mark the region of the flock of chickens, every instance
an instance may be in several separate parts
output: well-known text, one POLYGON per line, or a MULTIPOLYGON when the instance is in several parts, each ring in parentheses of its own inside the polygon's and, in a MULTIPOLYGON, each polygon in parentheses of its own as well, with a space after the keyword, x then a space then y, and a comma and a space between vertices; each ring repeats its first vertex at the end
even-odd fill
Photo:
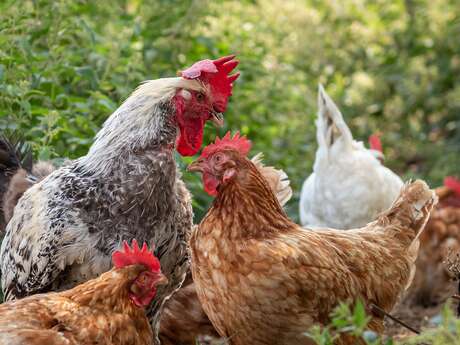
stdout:
MULTIPOLYGON (((86 156, 65 163, 59 169, 48 162, 33 163, 29 156, 21 158, 21 149, 5 138, 0 142, 0 186, 4 236, 0 252, 1 282, 5 303, 0 305, 0 344, 144 344, 189 345, 210 342, 235 345, 252 344, 315 344, 305 333, 315 324, 328 325, 331 311, 341 302, 364 301, 371 319, 368 328, 382 335, 385 329, 382 310, 389 314, 396 305, 433 305, 456 293, 444 263, 451 253, 460 252, 460 181, 447 177, 445 186, 432 190, 421 180, 404 184, 399 177, 382 164, 384 157, 378 136, 370 137, 370 150, 354 139, 339 110, 323 89, 319 87, 317 130, 318 147, 313 172, 303 184, 300 205, 301 227, 290 220, 282 208, 292 195, 288 177, 283 171, 262 164, 262 153, 248 159, 251 143, 245 136, 227 134, 205 147, 188 169, 202 175, 204 191, 216 198, 200 224, 194 226, 190 195, 182 179, 174 158, 174 150, 185 156, 197 155, 202 145, 204 126, 208 120, 220 126, 238 73, 230 75, 238 64, 233 55, 215 60, 201 60, 175 77, 145 82, 107 119, 86 156)), ((342 333, 336 344, 361 344, 364 340, 342 333)))

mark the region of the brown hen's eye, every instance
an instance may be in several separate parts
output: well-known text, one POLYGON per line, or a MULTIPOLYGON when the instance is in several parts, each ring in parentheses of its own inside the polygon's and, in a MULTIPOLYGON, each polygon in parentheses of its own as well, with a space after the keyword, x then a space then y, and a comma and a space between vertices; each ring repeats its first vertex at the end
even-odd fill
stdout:
POLYGON ((204 94, 202 93, 198 93, 197 96, 196 95, 198 101, 200 101, 204 100, 204 94))

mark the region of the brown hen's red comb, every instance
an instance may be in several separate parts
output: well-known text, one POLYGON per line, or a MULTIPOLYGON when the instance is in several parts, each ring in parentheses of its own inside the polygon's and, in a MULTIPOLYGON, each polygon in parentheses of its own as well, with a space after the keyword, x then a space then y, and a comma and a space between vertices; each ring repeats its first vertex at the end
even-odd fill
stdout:
POLYGON ((126 241, 123 241, 123 251, 115 251, 112 255, 112 262, 116 268, 120 268, 131 265, 140 264, 145 266, 151 270, 151 271, 155 272, 160 270, 160 263, 158 259, 154 256, 153 252, 149 251, 146 243, 144 242, 142 249, 140 249, 137 240, 133 238, 132 243, 132 250, 126 241))
POLYGON ((214 143, 210 144, 204 148, 201 157, 206 158, 215 153, 222 150, 228 149, 238 151, 241 155, 246 156, 249 152, 251 148, 251 141, 244 136, 240 136, 239 132, 236 132, 232 139, 231 132, 227 132, 225 136, 221 139, 217 137, 214 143))
POLYGON ((197 79, 205 83, 210 85, 214 100, 214 106, 218 112, 225 112, 228 98, 232 93, 233 82, 239 77, 239 73, 229 75, 236 67, 239 63, 239 61, 234 59, 236 55, 229 55, 231 56, 222 57, 215 60, 210 60, 208 59, 197 62, 190 67, 181 72, 180 71, 180 76, 186 79, 197 79))
POLYGON ((445 186, 454 191, 454 193, 460 196, 460 181, 454 177, 450 176, 444 178, 444 185, 445 186))
POLYGON ((373 150, 375 150, 383 153, 382 144, 380 138, 378 134, 372 134, 368 139, 370 147, 373 150))

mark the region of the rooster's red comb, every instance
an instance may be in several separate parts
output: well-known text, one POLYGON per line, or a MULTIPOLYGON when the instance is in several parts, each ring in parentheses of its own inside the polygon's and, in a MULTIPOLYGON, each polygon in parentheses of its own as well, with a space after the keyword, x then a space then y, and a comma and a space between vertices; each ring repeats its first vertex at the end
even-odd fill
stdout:
POLYGON ((231 132, 227 132, 225 136, 221 139, 217 137, 214 143, 210 144, 204 148, 201 157, 206 158, 219 151, 227 149, 238 151, 241 155, 246 156, 249 152, 251 148, 251 141, 244 136, 240 136, 239 132, 236 132, 232 139, 231 132))
POLYGON ((151 271, 156 272, 160 270, 160 262, 148 248, 146 243, 143 244, 142 249, 140 249, 137 241, 134 238, 132 241, 132 249, 125 240, 123 243, 123 249, 120 251, 115 251, 112 255, 112 262, 116 268, 120 268, 131 265, 140 264, 148 267, 151 271))
POLYGON ((204 83, 209 84, 214 97, 214 106, 218 112, 225 112, 228 97, 232 94, 232 83, 239 77, 239 72, 232 75, 229 74, 236 68, 240 61, 234 59, 236 55, 231 55, 214 60, 206 59, 195 63, 190 67, 180 72, 180 76, 186 79, 198 79, 204 83))
POLYGON ((377 134, 373 134, 369 136, 368 141, 371 149, 383 153, 381 139, 380 141, 380 136, 377 134))
POLYGON ((460 181, 454 177, 450 176, 449 177, 445 177, 444 182, 444 186, 445 186, 454 191, 454 193, 460 196, 460 181))

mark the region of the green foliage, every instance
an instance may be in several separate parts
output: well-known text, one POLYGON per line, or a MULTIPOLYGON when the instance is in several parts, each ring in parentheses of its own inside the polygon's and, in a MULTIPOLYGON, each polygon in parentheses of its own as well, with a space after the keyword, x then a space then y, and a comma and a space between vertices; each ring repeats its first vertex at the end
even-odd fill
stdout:
MULTIPOLYGON (((240 130, 254 141, 254 153, 263 151, 269 164, 285 169, 291 179, 296 194, 288 206, 288 213, 296 220, 298 197, 302 181, 310 174, 316 148, 314 127, 317 83, 322 82, 341 108, 356 138, 363 140, 374 131, 382 132, 387 164, 405 177, 423 177, 436 186, 448 174, 458 175, 460 134, 460 44, 460 7, 457 0, 355 1, 278 0, 270 1, 118 0, 108 1, 70 0, 0 1, 0 129, 19 130, 31 144, 37 158, 76 157, 84 155, 104 120, 142 80, 174 75, 177 70, 199 59, 219 56, 233 52, 240 58, 242 75, 238 81, 226 117, 226 127, 218 132, 222 135, 227 129, 240 130)), ((183 173, 195 198, 194 204, 198 219, 202 216, 211 199, 203 193, 201 183, 196 175, 183 173)), ((209 126, 205 143, 215 136, 216 131, 209 126)))
POLYGON ((338 339, 342 333, 358 338, 362 338, 367 345, 394 345, 392 340, 383 341, 376 333, 366 329, 371 318, 366 315, 364 304, 360 301, 357 301, 352 310, 347 303, 342 303, 335 309, 331 315, 331 324, 325 327, 315 326, 311 328, 307 335, 311 337, 318 345, 334 345, 334 341, 338 339))
POLYGON ((454 316, 451 308, 447 304, 444 309, 443 308, 441 323, 439 326, 433 329, 427 330, 419 336, 408 339, 401 342, 401 345, 418 345, 422 344, 439 345, 456 345, 459 343, 460 335, 460 320, 454 316))
POLYGON ((397 341, 380 337, 373 332, 366 329, 371 317, 366 316, 364 305, 358 301, 352 309, 346 304, 341 304, 335 309, 331 315, 331 324, 326 327, 315 326, 311 328, 307 334, 319 345, 334 345, 334 341, 338 338, 340 334, 348 334, 364 340, 365 344, 370 345, 453 345, 459 344, 460 326, 460 320, 455 317, 449 305, 445 306, 442 313, 441 324, 435 328, 424 330, 419 336, 409 337, 397 341))

